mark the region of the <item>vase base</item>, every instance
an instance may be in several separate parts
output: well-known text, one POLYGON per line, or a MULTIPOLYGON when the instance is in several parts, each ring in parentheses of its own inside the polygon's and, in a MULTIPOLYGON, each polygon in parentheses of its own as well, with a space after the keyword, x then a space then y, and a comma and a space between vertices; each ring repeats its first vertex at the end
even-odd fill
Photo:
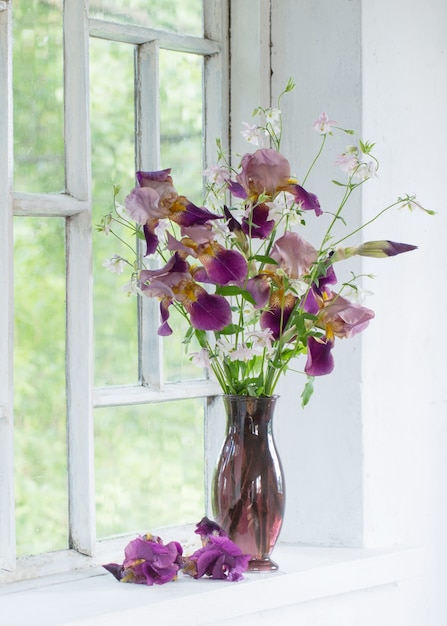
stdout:
POLYGON ((247 571, 250 572, 272 572, 278 570, 278 565, 268 557, 264 558, 257 558, 249 560, 247 571))

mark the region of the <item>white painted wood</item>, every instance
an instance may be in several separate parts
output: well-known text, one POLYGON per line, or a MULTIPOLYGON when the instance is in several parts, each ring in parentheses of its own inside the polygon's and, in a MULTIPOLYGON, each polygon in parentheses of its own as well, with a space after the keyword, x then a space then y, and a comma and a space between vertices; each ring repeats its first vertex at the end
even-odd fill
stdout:
POLYGON ((89 211, 89 205, 87 201, 78 199, 66 194, 48 194, 42 193, 38 194, 22 193, 15 192, 13 195, 13 205, 14 215, 20 216, 37 217, 68 217, 85 211, 89 211))
POLYGON ((90 19, 90 35, 94 37, 134 44, 139 45, 154 41, 157 41, 161 48, 182 52, 196 53, 203 55, 211 55, 219 53, 221 49, 219 42, 209 40, 193 36, 177 34, 165 31, 148 28, 143 26, 139 26, 127 24, 120 24, 94 19, 90 19))
POLYGON ((196 580, 183 575, 175 582, 148 588, 143 585, 120 584, 100 567, 60 576, 49 578, 44 585, 25 583, 14 584, 1 590, 2 618, 8 626, 20 626, 29 622, 36 626, 61 626, 68 624, 79 626, 118 626, 135 623, 158 623, 168 626, 180 622, 186 626, 223 626, 230 623, 244 626, 265 621, 284 626, 303 623, 307 626, 372 626, 395 623, 396 618, 404 618, 406 626, 427 626, 425 599, 414 584, 424 569, 418 551, 402 549, 384 551, 340 550, 278 546, 275 556, 281 567, 280 572, 269 574, 247 574, 243 581, 236 583, 214 580, 196 580), (415 592, 405 603, 398 595, 402 586, 415 592))
MULTIPOLYGON (((95 510, 92 399, 93 362, 92 299, 92 269, 91 214, 89 210, 66 219, 67 298, 66 327, 67 418, 69 475, 69 526, 70 546, 82 553, 91 554, 95 543, 95 510)), ((88 37, 87 1, 64 0, 64 61, 66 172, 67 193, 90 204, 90 151, 89 128, 88 37)))
POLYGON ((216 162, 216 139, 220 139, 224 150, 228 149, 229 143, 229 95, 230 91, 229 74, 229 8, 227 0, 204 0, 204 33, 206 38, 220 42, 220 54, 206 56, 204 60, 204 126, 205 132, 204 155, 204 168, 216 162))
MULTIPOLYGON (((136 138, 135 142, 136 152, 136 170, 155 171, 160 168, 160 126, 159 103, 159 41, 154 41, 137 46, 135 60, 135 92, 136 138)), ((139 339, 139 379, 143 385, 162 389, 164 381, 163 374, 163 340, 157 333, 160 315, 158 300, 150 298, 138 296, 139 339)), ((140 243, 139 248, 140 254, 145 254, 145 244, 140 243)), ((155 269, 156 261, 151 261, 155 269)))
POLYGON ((14 491, 13 424, 13 286, 13 221, 12 200, 13 150, 12 131, 12 27, 10 5, 4 2, 0 6, 0 225, 0 402, 1 417, 0 422, 0 568, 11 569, 15 568, 15 536, 14 491))
MULTIPOLYGON (((241 2, 231 0, 231 94, 231 144, 232 154, 251 152, 252 148, 241 136, 242 122, 255 123, 251 113, 258 106, 268 107, 271 103, 271 76, 270 19, 271 5, 270 0, 245 0, 241 2)), ((275 9, 286 14, 288 10, 288 2, 275 2, 275 9)))
POLYGON ((189 382, 170 383, 166 383, 162 389, 152 389, 147 386, 120 386, 104 388, 96 388, 94 391, 94 407, 119 406, 135 404, 143 404, 151 402, 162 402, 196 398, 219 395, 221 392, 220 387, 215 381, 187 381, 189 382))
MULTIPOLYGON (((216 163, 216 140, 220 139, 223 150, 228 150, 230 141, 230 121, 229 102, 230 98, 229 67, 229 4, 227 0, 204 0, 204 34, 206 38, 221 42, 221 52, 217 55, 204 57, 204 103, 203 101, 205 135, 204 140, 204 168, 216 163)), ((204 445, 205 469, 204 483, 205 487, 207 516, 212 517, 211 504, 210 500, 212 479, 218 455, 223 439, 225 423, 225 415, 220 397, 222 391, 216 383, 209 381, 216 389, 216 395, 211 395, 207 398, 204 406, 205 412, 204 426, 205 430, 204 445)))
MULTIPOLYGON (((281 398, 276 411, 276 440, 284 466, 287 498, 287 508, 282 535, 283 539, 319 545, 338 545, 361 546, 363 539, 362 430, 361 381, 362 344, 360 337, 344 341, 337 341, 334 350, 335 368, 332 375, 315 379, 315 392, 309 405, 303 410, 300 405, 300 396, 305 380, 301 374, 288 373, 278 388, 281 398)), ((303 177, 322 141, 311 125, 324 110, 343 127, 357 129, 361 134, 361 19, 360 2, 317 0, 311 3, 272 3, 272 98, 273 104, 292 76, 297 88, 282 99, 283 129, 282 153, 290 160, 292 171, 299 177, 303 177)), ((340 196, 339 189, 331 181, 339 175, 334 163, 336 158, 352 140, 350 136, 338 134, 332 138, 315 174, 306 183, 306 189, 318 195, 323 211, 333 211, 338 204, 340 196)), ((327 225, 323 216, 317 219, 308 218, 302 235, 318 248, 327 225)), ((356 196, 347 213, 350 228, 354 229, 361 224, 360 194, 356 196)), ((347 267, 361 274, 360 262, 356 261, 335 268, 340 281, 347 267)), ((364 304, 374 308, 373 298, 364 304)), ((366 286, 374 291, 375 284, 366 286)))

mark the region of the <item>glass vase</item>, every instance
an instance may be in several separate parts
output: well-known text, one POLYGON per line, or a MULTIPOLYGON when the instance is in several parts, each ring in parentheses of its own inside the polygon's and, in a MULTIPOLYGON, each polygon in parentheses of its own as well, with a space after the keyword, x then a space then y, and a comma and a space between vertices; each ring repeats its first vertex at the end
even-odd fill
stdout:
POLYGON ((227 418, 227 433, 218 460, 213 479, 212 490, 212 504, 215 521, 227 532, 229 536, 240 548, 244 554, 251 554, 248 571, 274 571, 279 567, 270 557, 279 535, 282 526, 285 504, 285 491, 282 466, 276 448, 273 435, 272 422, 277 396, 267 397, 227 396, 223 397, 227 418))

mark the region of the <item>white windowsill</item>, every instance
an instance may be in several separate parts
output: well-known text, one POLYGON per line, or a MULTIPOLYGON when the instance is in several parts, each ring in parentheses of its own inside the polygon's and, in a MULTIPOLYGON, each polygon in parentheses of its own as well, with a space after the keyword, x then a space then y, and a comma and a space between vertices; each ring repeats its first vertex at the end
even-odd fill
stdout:
POLYGON ((0 587, 1 623, 7 626, 31 625, 36 626, 119 626, 141 622, 154 624, 192 626, 219 624, 246 616, 248 620, 250 613, 270 610, 356 591, 387 585, 394 585, 404 579, 421 576, 423 569, 421 552, 413 549, 368 550, 310 547, 279 545, 274 552, 274 559, 280 564, 280 571, 270 574, 251 574, 239 583, 208 580, 196 580, 182 575, 178 581, 154 587, 118 583, 113 576, 98 566, 34 580, 8 584, 0 587))

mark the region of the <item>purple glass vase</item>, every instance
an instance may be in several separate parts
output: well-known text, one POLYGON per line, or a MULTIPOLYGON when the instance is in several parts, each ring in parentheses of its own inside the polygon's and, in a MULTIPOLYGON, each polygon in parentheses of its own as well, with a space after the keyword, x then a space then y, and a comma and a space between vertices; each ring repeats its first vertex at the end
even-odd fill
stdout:
POLYGON ((212 503, 215 520, 222 527, 245 554, 251 554, 248 571, 275 571, 279 566, 269 558, 281 530, 285 505, 285 492, 282 465, 275 446, 272 429, 272 420, 277 397, 255 397, 227 395, 223 397, 227 418, 227 433, 222 447, 213 479, 212 492, 212 503))

